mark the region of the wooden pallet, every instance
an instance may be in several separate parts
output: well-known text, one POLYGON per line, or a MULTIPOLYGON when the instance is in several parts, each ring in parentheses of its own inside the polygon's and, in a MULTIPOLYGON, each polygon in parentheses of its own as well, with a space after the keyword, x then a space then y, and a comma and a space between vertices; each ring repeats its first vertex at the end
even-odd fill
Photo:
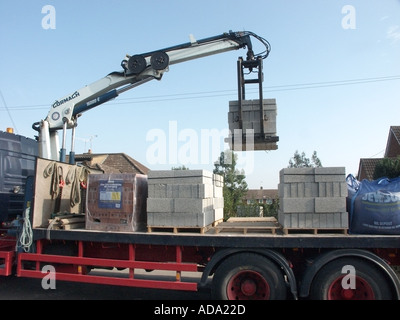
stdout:
POLYGON ((230 218, 225 222, 218 224, 215 228, 215 232, 218 233, 222 231, 238 231, 246 234, 250 231, 269 232, 276 235, 276 229, 281 229, 280 225, 274 217, 236 217, 234 218, 230 218))
POLYGON ((203 234, 210 230, 212 228, 216 226, 221 222, 223 221, 222 219, 217 221, 216 221, 209 225, 203 227, 183 226, 147 226, 147 229, 149 233, 154 232, 171 232, 175 233, 192 232, 203 234))
POLYGON ((348 234, 348 229, 346 228, 283 228, 283 233, 287 235, 288 234, 325 234, 329 233, 342 234, 348 234))
POLYGON ((48 220, 49 224, 47 228, 57 230, 61 230, 80 229, 85 227, 85 215, 75 214, 67 214, 63 215, 62 214, 58 215, 54 215, 54 217, 53 218, 48 220))

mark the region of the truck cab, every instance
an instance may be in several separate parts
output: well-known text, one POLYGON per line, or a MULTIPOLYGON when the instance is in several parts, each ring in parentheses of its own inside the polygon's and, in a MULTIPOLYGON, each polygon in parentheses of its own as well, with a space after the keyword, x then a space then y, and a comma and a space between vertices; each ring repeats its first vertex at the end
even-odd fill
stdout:
POLYGON ((34 139, 29 138, 13 133, 13 129, 7 129, 7 131, 0 131, 0 223, 2 223, 14 220, 18 215, 22 215, 24 204, 25 186, 27 177, 35 175, 35 160, 38 155, 38 142, 34 139))

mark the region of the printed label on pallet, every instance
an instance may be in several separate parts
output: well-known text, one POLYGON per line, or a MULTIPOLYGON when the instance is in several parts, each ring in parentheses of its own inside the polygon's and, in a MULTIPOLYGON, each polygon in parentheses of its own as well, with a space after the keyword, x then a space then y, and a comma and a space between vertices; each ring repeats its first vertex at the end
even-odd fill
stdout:
POLYGON ((122 205, 122 192, 123 180, 101 180, 99 184, 99 200, 98 204, 99 208, 120 209, 122 205))

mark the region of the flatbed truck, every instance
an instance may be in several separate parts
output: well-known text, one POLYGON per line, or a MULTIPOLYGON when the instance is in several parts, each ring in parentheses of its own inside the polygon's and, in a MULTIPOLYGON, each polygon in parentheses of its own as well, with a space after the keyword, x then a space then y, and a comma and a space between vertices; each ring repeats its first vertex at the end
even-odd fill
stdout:
MULTIPOLYGON (((210 285, 212 297, 217 300, 400 300, 400 283, 398 275, 400 263, 400 235, 372 235, 350 234, 346 232, 284 232, 273 219, 255 219, 245 224, 240 219, 224 222, 225 230, 214 224, 204 232, 189 230, 117 232, 81 229, 59 230, 38 226, 32 226, 34 216, 43 213, 32 210, 34 201, 38 201, 41 179, 37 173, 26 178, 24 211, 11 221, 2 221, 3 227, 0 239, 0 275, 42 279, 49 275, 44 267, 52 266, 56 281, 66 281, 169 290, 198 291, 210 285), (117 277, 110 273, 99 275, 92 270, 103 269, 128 270, 125 277, 117 277), (171 272, 172 278, 160 280, 156 275, 151 279, 152 271, 159 270, 171 272), (199 273, 199 281, 185 281, 183 275, 187 272, 199 273), (149 277, 143 278, 134 276, 137 270, 149 271, 149 277)), ((258 65, 248 38, 254 36, 266 44, 262 38, 250 33, 230 33, 200 41, 192 39, 190 43, 142 55, 128 56, 121 63, 125 71, 112 73, 103 79, 56 101, 52 106, 47 118, 34 124, 33 128, 39 132, 37 162, 43 160, 66 163, 65 138, 67 129, 75 130, 77 120, 81 113, 113 98, 122 92, 153 79, 159 80, 170 64, 248 46, 248 65, 251 69, 258 65), (63 130, 63 144, 57 157, 58 139, 57 132, 59 128, 63 130), (127 87, 116 90, 121 84, 127 87)), ((73 149, 71 151, 68 165, 75 166, 73 149)))
MULTIPOLYGON (((50 230, 46 228, 33 228, 31 251, 16 250, 18 239, 8 236, 2 236, 0 256, 4 262, 0 273, 4 276, 15 274, 19 277, 44 278, 43 266, 55 266, 57 281, 67 281, 148 288, 195 291, 210 287, 210 280, 212 298, 227 300, 267 299, 274 300, 296 299, 326 300, 398 300, 400 284, 398 276, 400 235, 360 235, 329 233, 285 233, 278 228, 274 233, 264 230, 244 233, 236 231, 215 232, 216 226, 203 233, 193 230, 184 231, 116 232, 78 229, 68 230, 50 230), (135 278, 136 269, 149 270, 149 278, 155 270, 169 271, 175 276, 167 280, 159 280, 154 272, 154 279, 135 278), (112 274, 94 275, 90 271, 103 268, 129 271, 124 278, 112 274), (183 275, 187 272, 199 272, 199 282, 184 282, 183 275), (354 276, 354 287, 344 287, 346 277, 354 276), (354 273, 348 273, 347 266, 353 267, 354 273)), ((228 222, 239 226, 241 222, 228 222)))

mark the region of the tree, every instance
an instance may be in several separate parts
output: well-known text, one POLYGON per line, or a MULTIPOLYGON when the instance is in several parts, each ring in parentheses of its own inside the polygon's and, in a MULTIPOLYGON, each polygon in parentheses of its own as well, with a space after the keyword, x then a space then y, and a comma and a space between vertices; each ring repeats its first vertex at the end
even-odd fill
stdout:
POLYGON ((223 176, 224 182, 223 192, 224 200, 224 219, 226 220, 230 217, 237 215, 237 208, 242 202, 243 197, 246 193, 248 189, 248 186, 245 180, 245 173, 243 169, 239 171, 236 167, 237 161, 237 155, 233 151, 229 151, 221 152, 219 159, 215 163, 215 167, 212 173, 223 176))
POLYGON ((300 153, 296 150, 293 157, 289 160, 289 164, 288 167, 291 168, 313 167, 322 167, 322 164, 320 160, 317 155, 316 151, 313 152, 311 159, 307 158, 304 152, 300 153))
POLYGON ((384 177, 391 179, 396 178, 400 176, 400 156, 396 157, 398 158, 385 158, 378 162, 376 166, 375 167, 373 177, 374 180, 384 177))

